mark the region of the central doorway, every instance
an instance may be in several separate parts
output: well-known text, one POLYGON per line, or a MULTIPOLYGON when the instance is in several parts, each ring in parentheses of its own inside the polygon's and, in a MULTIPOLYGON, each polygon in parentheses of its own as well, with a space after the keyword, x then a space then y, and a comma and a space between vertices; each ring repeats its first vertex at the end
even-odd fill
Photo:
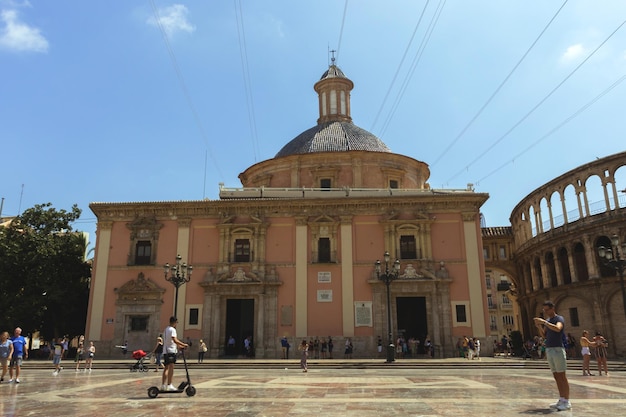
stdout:
POLYGON ((411 338, 415 338, 420 341, 418 353, 424 353, 424 342, 428 334, 426 303, 426 297, 396 297, 397 315, 397 326, 398 334, 404 336, 405 340, 411 338))
POLYGON ((238 356, 247 354, 244 348, 244 340, 248 337, 253 337, 254 333, 254 299, 228 299, 226 307, 226 324, 225 347, 225 356, 238 356), (234 346, 228 346, 228 340, 232 337, 235 342, 234 346))

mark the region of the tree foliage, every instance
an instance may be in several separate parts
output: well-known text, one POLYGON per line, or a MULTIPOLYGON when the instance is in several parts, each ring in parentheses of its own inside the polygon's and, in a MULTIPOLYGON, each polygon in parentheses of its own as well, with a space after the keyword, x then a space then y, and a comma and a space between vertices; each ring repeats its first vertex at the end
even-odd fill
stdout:
POLYGON ((0 292, 3 296, 2 309, 0 316, 0 330, 10 330, 17 326, 22 327, 25 334, 40 331, 43 337, 48 339, 66 334, 75 335, 84 333, 89 292, 90 265, 85 259, 87 244, 84 235, 72 230, 71 223, 78 219, 82 211, 74 204, 70 211, 56 209, 49 203, 34 206, 15 218, 6 228, 0 228, 0 292))

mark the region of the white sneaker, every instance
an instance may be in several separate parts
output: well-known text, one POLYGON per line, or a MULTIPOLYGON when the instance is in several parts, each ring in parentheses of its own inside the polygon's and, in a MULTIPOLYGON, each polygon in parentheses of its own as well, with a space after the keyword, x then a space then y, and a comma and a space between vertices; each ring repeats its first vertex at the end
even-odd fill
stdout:
POLYGON ((171 384, 169 385, 168 385, 166 390, 169 391, 178 391, 178 389, 174 386, 171 384))
POLYGON ((56 372, 55 370, 52 374, 53 376, 57 376, 58 374, 57 370, 56 372))
POLYGON ((160 390, 163 391, 167 391, 167 386, 166 384, 162 384, 160 390))
POLYGON ((558 409, 558 407, 561 403, 562 401, 559 399, 556 403, 550 404, 549 408, 552 409, 556 409, 554 410, 558 409))
POLYGON ((570 400, 566 400, 560 403, 559 404, 556 409, 559 411, 563 411, 571 409, 571 403, 568 401, 570 400))
POLYGON ((19 384, 20 382, 19 378, 16 378, 15 381, 16 384, 19 384))
POLYGON ((8 380, 8 383, 12 383, 13 381, 12 377, 11 379, 8 380))

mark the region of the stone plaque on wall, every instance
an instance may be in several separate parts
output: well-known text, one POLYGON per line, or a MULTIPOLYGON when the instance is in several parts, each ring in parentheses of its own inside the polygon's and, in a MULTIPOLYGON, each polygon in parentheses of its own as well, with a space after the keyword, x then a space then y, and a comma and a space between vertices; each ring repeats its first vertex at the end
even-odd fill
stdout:
POLYGON ((355 302, 355 327, 373 327, 372 306, 372 302, 367 301, 365 302, 355 302))
POLYGON ((286 326, 290 326, 294 323, 292 323, 293 311, 293 306, 289 305, 285 306, 284 304, 282 307, 281 305, 281 325, 286 326))
POLYGON ((320 302, 332 302, 332 290, 318 290, 317 293, 317 301, 320 302))
POLYGON ((331 272, 318 272, 318 283, 330 283, 331 281, 331 272))

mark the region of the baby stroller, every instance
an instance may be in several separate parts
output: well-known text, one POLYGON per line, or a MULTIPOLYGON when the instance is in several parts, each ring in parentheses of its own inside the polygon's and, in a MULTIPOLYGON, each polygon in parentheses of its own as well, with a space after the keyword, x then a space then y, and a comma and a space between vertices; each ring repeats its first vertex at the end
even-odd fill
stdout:
POLYGON ((148 372, 148 364, 144 362, 149 359, 151 356, 144 351, 140 349, 141 350, 136 350, 132 352, 133 359, 136 359, 136 363, 130 366, 130 372, 148 372))

